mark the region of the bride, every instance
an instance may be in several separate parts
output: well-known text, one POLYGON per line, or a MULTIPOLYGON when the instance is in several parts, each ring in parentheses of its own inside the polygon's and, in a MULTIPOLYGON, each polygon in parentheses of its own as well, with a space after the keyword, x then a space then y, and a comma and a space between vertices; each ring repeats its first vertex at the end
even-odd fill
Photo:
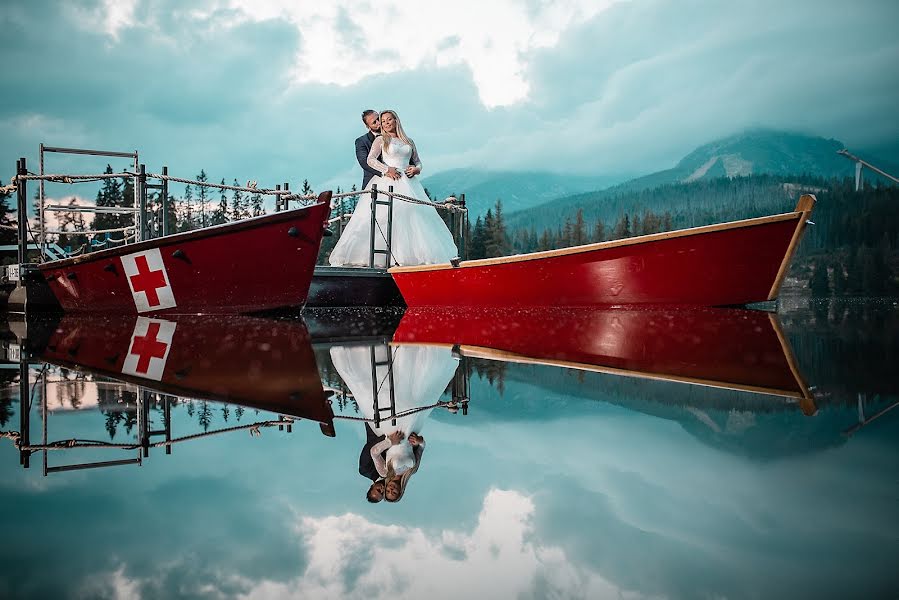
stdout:
MULTIPOLYGON (((375 266, 410 265, 444 263, 457 256, 458 252, 450 233, 434 207, 394 199, 393 206, 390 263, 386 261, 386 254, 375 254, 375 266)), ((431 202, 417 176, 421 171, 421 164, 414 142, 405 134, 397 114, 390 109, 380 113, 381 135, 375 138, 366 162, 382 175, 372 178, 364 191, 370 192, 372 185, 377 185, 379 191, 386 191, 390 185, 395 193, 431 202)), ((354 212, 329 258, 331 266, 369 266, 371 219, 371 193, 362 193, 354 212)), ((388 229, 388 207, 378 204, 376 212, 375 249, 386 250, 388 229)), ((386 196, 379 196, 379 200, 387 200, 386 196)))

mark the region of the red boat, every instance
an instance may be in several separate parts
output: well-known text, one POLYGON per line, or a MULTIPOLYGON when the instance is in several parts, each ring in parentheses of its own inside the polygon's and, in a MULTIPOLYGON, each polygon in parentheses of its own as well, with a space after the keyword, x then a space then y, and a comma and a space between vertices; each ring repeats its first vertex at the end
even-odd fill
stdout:
POLYGON ((816 409, 811 395, 797 367, 796 362, 774 314, 751 310, 695 307, 663 310, 646 308, 490 310, 469 309, 437 311, 424 308, 407 310, 394 336, 394 343, 459 345, 462 355, 510 362, 542 364, 624 376, 663 380, 767 394, 795 399, 806 414, 813 414, 816 409))
POLYGON ((246 316, 178 315, 161 318, 137 316, 104 317, 66 314, 54 327, 52 323, 41 348, 33 348, 35 355, 45 362, 89 372, 144 386, 170 395, 227 402, 320 422, 324 432, 333 431, 333 413, 322 386, 315 357, 305 324, 295 321, 277 321, 246 316))
POLYGON ((802 195, 794 212, 548 251, 450 264, 395 267, 390 270, 408 306, 523 307, 550 306, 591 306, 641 304, 687 304, 707 306, 741 305, 775 299, 815 202, 814 195, 802 195))
POLYGON ((328 216, 331 192, 323 192, 312 205, 236 222, 149 240, 79 256, 40 264, 40 271, 64 311, 145 314, 199 313, 237 313, 303 305, 307 297, 321 240, 328 216))

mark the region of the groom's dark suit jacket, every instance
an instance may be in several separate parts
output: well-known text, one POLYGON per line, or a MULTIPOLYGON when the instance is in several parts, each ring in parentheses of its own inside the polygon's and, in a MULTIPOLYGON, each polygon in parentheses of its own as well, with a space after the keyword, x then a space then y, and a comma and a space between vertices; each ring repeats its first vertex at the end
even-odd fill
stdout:
POLYGON ((361 136, 355 140, 355 147, 357 160, 363 171, 362 190, 367 185, 373 176, 380 176, 381 173, 371 168, 367 162, 368 156, 376 136, 373 132, 369 131, 366 135, 361 136))
POLYGON ((371 455, 371 450, 372 446, 384 439, 384 435, 377 435, 366 421, 365 426, 367 437, 366 443, 364 446, 360 455, 359 468, 359 473, 372 481, 376 481, 381 478, 374 464, 374 461, 371 455))

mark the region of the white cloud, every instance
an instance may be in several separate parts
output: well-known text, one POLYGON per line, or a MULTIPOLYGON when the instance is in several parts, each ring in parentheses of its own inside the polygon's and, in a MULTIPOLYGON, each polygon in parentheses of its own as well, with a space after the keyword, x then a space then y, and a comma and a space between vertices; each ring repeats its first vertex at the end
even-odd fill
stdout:
POLYGON ((87 8, 66 4, 65 9, 71 11, 75 21, 82 28, 89 31, 98 31, 110 37, 114 42, 118 42, 121 31, 136 24, 135 12, 137 5, 137 0, 103 0, 98 5, 92 8, 87 8))
POLYGON ((258 583, 244 598, 313 598, 364 597, 396 600, 400 598, 545 597, 629 598, 639 596, 618 588, 595 573, 572 564, 564 550, 558 547, 541 545, 533 540, 532 518, 535 510, 532 500, 517 492, 492 489, 488 492, 473 532, 446 530, 434 536, 422 529, 397 525, 381 525, 354 514, 317 518, 303 517, 298 526, 309 563, 297 580, 285 582, 269 581, 258 583))
POLYGON ((513 0, 461 0, 451 3, 434 0, 412 3, 398 1, 367 3, 344 0, 332 3, 299 3, 286 0, 231 0, 231 8, 239 9, 249 20, 286 19, 295 25, 302 38, 293 73, 295 83, 321 83, 348 86, 374 75, 393 73, 429 65, 444 66, 463 64, 470 70, 483 104, 489 108, 513 104, 527 98, 530 86, 526 78, 526 55, 533 50, 553 46, 570 26, 590 19, 609 5, 611 1, 569 0, 532 6, 513 0))

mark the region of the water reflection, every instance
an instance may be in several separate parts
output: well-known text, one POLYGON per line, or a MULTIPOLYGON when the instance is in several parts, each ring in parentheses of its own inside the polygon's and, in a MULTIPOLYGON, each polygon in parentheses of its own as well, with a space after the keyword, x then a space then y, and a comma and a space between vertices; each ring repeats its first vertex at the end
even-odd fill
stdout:
POLYGON ((215 595, 226 597, 447 596, 493 590, 501 596, 838 597, 895 595, 890 558, 897 549, 895 380, 887 363, 896 355, 898 325, 894 308, 808 310, 789 306, 780 316, 750 311, 430 312, 309 311, 303 317, 216 319, 197 317, 88 321, 69 317, 48 325, 30 323, 27 335, 6 333, 8 357, 19 347, 31 364, 8 363, 0 419, 23 465, 40 452, 51 478, 18 466, 10 442, 0 445, 3 505, 13 507, 0 521, 4 533, 23 542, 0 553, 0 596, 37 597, 138 595, 165 597, 215 595), (408 475, 398 503, 368 504, 365 491, 383 475, 370 449, 398 430, 404 439, 376 454, 408 475), (90 537, 93 551, 47 567, 45 539, 73 547, 90 537), (411 433, 421 434, 425 444, 408 445, 411 433))

